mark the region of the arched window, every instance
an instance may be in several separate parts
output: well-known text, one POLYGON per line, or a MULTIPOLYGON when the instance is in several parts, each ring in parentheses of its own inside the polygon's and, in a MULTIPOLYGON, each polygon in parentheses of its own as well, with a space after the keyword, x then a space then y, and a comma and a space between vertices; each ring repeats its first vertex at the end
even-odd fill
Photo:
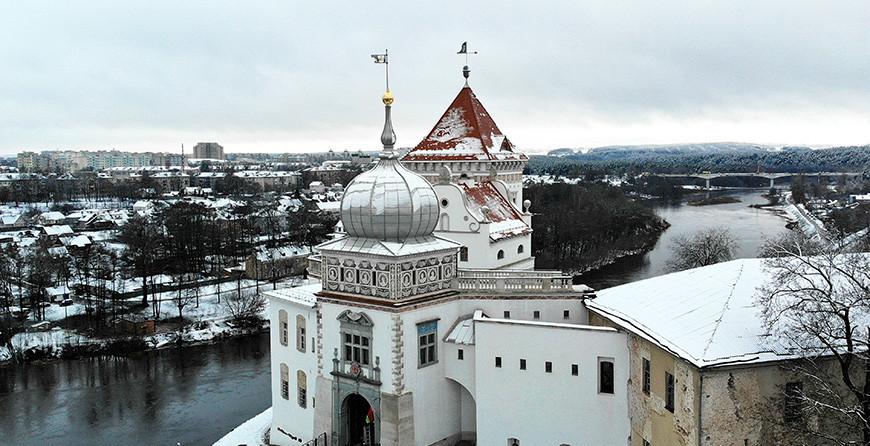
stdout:
POLYGON ((301 314, 296 316, 296 346, 297 350, 304 353, 306 350, 306 320, 301 314))
POLYGON ((517 247, 517 254, 522 254, 524 251, 524 246, 522 244, 517 247))
POLYGON ((507 446, 520 446, 520 443, 518 439, 514 438, 509 438, 507 441, 507 446))
POLYGON ((504 259, 504 252, 503 250, 499 250, 497 254, 497 259, 504 259))
POLYGON ((449 215, 445 213, 441 215, 440 230, 445 231, 449 231, 450 229, 449 215))
POLYGON ((289 328, 288 325, 288 316, 286 310, 279 310, 279 337, 281 345, 286 346, 288 345, 289 328))
POLYGON ((459 260, 463 262, 467 262, 468 260, 468 248, 466 247, 461 247, 459 253, 459 260))
POLYGON ((301 408, 307 408, 307 378, 305 372, 301 370, 297 370, 297 402, 301 408))
POLYGON ((289 369, 286 364, 282 363, 280 366, 281 393, 281 397, 286 400, 290 399, 289 398, 289 369))

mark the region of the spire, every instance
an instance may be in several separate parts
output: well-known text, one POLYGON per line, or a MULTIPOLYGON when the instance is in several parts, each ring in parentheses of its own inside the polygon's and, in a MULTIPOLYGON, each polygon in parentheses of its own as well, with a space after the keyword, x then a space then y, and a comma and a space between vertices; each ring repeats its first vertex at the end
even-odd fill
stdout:
POLYGON ((391 108, 394 98, 390 90, 387 90, 383 95, 382 100, 385 106, 385 122, 381 137, 381 141, 383 145, 383 150, 380 155, 381 159, 395 158, 394 147, 396 141, 396 137, 391 120, 391 108))
POLYGON ((383 54, 372 54, 371 56, 376 64, 385 64, 386 90, 381 100, 385 106, 385 122, 381 137, 381 141, 383 145, 383 149, 379 156, 382 159, 395 159, 394 146, 396 141, 396 137, 391 120, 391 109, 394 99, 389 87, 389 56, 387 48, 383 54))

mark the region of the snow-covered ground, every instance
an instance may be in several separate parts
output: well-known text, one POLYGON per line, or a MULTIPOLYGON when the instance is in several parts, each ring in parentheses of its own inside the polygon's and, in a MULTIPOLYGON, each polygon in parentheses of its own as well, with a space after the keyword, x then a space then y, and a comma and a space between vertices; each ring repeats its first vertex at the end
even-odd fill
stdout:
MULTIPOLYGON (((252 329, 239 329, 230 324, 231 316, 225 303, 226 297, 236 293, 238 284, 234 281, 220 284, 221 299, 218 303, 218 285, 207 285, 199 288, 199 299, 191 298, 182 311, 184 318, 189 321, 181 337, 184 342, 189 343, 203 342, 223 337, 249 333, 252 329)), ((51 356, 60 357, 65 346, 76 346, 88 344, 106 345, 111 340, 104 338, 93 338, 57 327, 57 323, 67 317, 85 313, 85 306, 79 301, 65 308, 55 304, 45 309, 45 322, 29 321, 30 326, 46 323, 52 326, 46 331, 31 331, 19 333, 12 337, 9 345, 0 346, 0 362, 11 360, 14 352, 34 349, 44 350, 51 356)), ((176 290, 159 293, 161 313, 158 322, 169 320, 178 317, 178 309, 173 299, 177 294, 176 290)), ((179 336, 176 330, 158 329, 157 333, 143 338, 149 348, 160 348, 174 343, 179 336)), ((125 314, 124 318, 134 320, 152 319, 152 310, 150 305, 134 313, 125 314)), ((299 285, 304 283, 300 278, 290 278, 276 284, 277 288, 285 288, 299 285)), ((252 280, 243 280, 240 284, 243 292, 257 290, 257 283, 252 280)), ((260 292, 271 290, 273 286, 269 283, 260 282, 259 287, 260 292)), ((262 318, 267 321, 268 306, 261 313, 262 318)), ((150 303, 156 298, 152 293, 148 298, 150 303)), ((128 300, 135 302, 142 298, 137 296, 128 300)), ((267 327, 269 322, 264 322, 263 328, 267 327)))
POLYGON ((253 446, 266 446, 269 444, 265 441, 265 437, 270 427, 272 419, 272 408, 270 407, 263 412, 251 419, 238 426, 219 440, 212 446, 236 446, 240 445, 253 446))

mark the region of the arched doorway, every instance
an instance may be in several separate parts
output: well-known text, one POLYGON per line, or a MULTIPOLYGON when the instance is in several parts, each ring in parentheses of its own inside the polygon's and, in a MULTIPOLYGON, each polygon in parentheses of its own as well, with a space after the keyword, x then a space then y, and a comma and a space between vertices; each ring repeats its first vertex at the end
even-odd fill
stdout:
POLYGON ((373 409, 369 402, 364 397, 356 393, 347 396, 342 404, 342 410, 343 446, 372 446, 376 444, 375 433, 375 414, 373 409))

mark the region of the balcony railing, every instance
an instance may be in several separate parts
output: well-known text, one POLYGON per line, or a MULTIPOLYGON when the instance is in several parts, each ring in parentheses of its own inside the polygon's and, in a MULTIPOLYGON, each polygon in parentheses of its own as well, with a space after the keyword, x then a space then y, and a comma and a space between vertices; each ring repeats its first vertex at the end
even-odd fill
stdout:
POLYGON ((559 271, 509 270, 459 269, 454 280, 454 289, 459 290, 501 292, 544 292, 563 293, 567 291, 572 291, 572 277, 559 271))

